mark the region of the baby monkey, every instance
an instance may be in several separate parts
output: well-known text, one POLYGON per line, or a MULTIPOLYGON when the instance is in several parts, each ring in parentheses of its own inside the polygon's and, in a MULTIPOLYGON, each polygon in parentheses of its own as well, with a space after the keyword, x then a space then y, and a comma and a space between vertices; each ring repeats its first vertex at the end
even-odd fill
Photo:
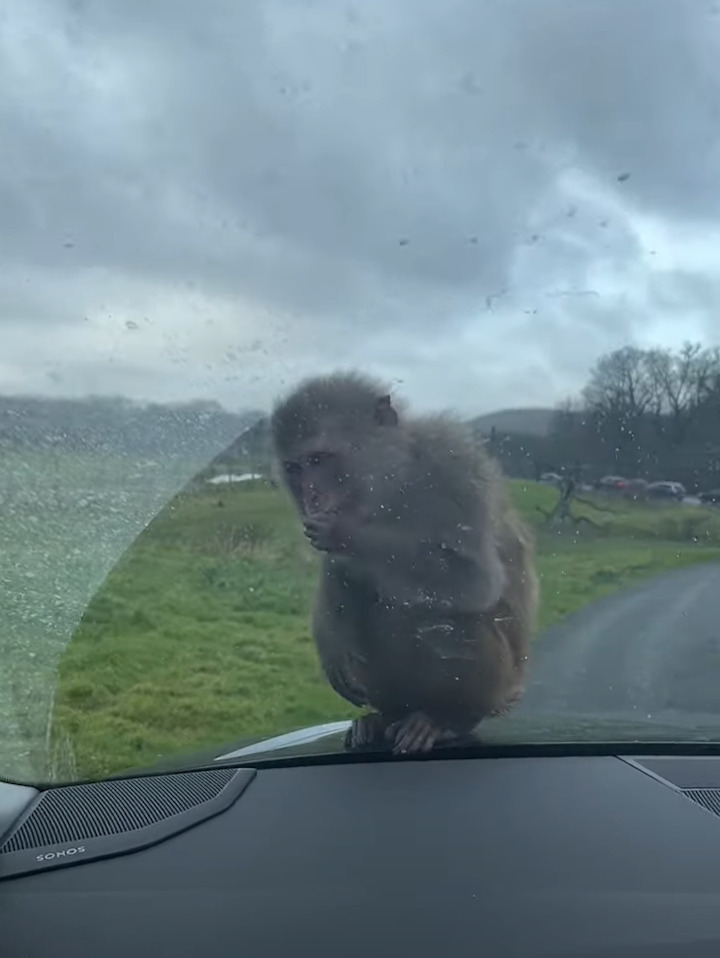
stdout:
POLYGON ((387 387, 359 373, 342 373, 306 380, 275 406, 271 420, 273 443, 286 484, 312 546, 323 556, 311 627, 324 673, 335 691, 350 703, 374 709, 353 722, 346 742, 350 749, 388 743, 395 752, 414 753, 431 750, 436 743, 471 733, 483 718, 503 712, 520 698, 539 597, 532 538, 513 507, 499 468, 461 423, 446 415, 410 416, 391 397, 387 387))

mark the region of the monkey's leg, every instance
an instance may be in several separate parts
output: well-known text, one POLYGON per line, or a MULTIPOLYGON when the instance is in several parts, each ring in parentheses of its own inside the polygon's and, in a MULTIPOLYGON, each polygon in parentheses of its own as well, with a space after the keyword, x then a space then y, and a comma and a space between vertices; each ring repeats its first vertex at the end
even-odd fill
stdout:
POLYGON ((352 671, 353 663, 350 655, 346 656, 344 660, 337 658, 333 659, 326 653, 321 663, 325 675, 335 692, 347 701, 356 706, 361 707, 367 704, 367 699, 365 691, 355 679, 352 671))
POLYGON ((362 639, 365 629, 366 608, 373 599, 373 595, 367 595, 363 586, 348 581, 342 572, 328 561, 324 563, 312 617, 312 631, 323 671, 332 688, 343 698, 360 708, 368 703, 364 680, 366 665, 365 657, 362 651, 362 639))
POLYGON ((371 713, 354 720, 346 735, 345 742, 346 749, 366 748, 386 741, 387 721, 378 713, 371 713))

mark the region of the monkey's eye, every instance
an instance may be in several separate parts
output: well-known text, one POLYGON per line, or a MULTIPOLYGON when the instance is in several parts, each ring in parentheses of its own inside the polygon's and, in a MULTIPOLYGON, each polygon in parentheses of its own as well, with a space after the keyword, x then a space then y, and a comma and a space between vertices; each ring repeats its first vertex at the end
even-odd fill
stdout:
POLYGON ((308 464, 314 466, 319 466, 329 458, 329 453, 318 451, 320 452, 315 452, 308 455, 307 460, 308 464))
POLYGON ((298 475, 301 469, 300 465, 296 462, 289 461, 284 463, 284 468, 287 475, 298 475))

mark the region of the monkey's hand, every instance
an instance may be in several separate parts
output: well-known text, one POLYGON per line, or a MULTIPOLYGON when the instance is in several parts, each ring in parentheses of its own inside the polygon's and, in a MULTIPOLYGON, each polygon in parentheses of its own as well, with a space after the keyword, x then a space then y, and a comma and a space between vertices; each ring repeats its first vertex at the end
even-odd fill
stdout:
POLYGON ((337 514, 331 513, 311 515, 304 520, 304 532, 313 547, 318 551, 337 554, 347 553, 350 549, 351 535, 351 524, 344 518, 337 514))

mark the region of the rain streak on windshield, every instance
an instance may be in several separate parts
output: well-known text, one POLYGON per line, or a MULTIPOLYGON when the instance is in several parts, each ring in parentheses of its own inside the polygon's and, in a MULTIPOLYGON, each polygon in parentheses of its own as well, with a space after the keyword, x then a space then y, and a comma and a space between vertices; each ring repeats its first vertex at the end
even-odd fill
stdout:
POLYGON ((383 748, 412 753, 474 737, 493 742, 720 740, 720 430, 720 272, 720 8, 714 3, 429 0, 173 2, 10 0, 0 27, 0 779, 33 782, 97 778, 166 761, 181 766, 288 743, 302 749, 383 748))

